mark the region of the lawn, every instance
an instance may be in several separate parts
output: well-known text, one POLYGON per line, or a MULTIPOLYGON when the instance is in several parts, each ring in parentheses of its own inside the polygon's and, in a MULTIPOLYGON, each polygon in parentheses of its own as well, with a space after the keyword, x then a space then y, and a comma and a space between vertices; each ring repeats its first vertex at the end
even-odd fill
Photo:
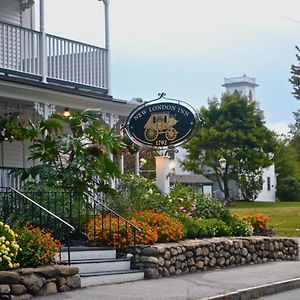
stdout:
POLYGON ((242 216, 249 215, 255 215, 259 213, 263 214, 264 216, 268 216, 272 219, 268 223, 273 229, 275 235, 291 237, 300 237, 300 202, 277 202, 273 203, 259 202, 255 202, 233 201, 230 210, 234 213, 238 213, 242 216))

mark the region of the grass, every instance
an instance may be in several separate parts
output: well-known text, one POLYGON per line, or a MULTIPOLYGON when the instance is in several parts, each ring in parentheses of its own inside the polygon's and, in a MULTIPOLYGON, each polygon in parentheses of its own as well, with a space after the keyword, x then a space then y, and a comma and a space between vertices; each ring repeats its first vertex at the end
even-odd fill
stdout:
POLYGON ((238 213, 242 216, 249 215, 255 215, 259 213, 263 214, 264 216, 268 216, 272 219, 266 224, 271 226, 276 235, 290 237, 300 237, 300 202, 278 202, 272 203, 260 202, 256 202, 234 201, 230 210, 234 213, 238 213))

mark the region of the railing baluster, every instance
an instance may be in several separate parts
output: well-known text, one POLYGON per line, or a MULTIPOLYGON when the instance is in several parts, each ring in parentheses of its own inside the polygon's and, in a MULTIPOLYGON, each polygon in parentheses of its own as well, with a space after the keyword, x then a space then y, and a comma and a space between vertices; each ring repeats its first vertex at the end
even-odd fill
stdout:
POLYGON ((65 216, 65 194, 67 193, 63 192, 62 193, 62 217, 64 220, 65 216))
POLYGON ((104 239, 104 206, 101 206, 101 212, 102 226, 101 230, 102 234, 102 242, 104 239))
MULTIPOLYGON (((58 201, 57 196, 57 192, 55 192, 54 197, 54 214, 57 215, 58 215, 57 208, 57 203, 58 201)), ((54 219, 54 229, 56 233, 57 230, 57 219, 54 219)))
MULTIPOLYGON (((80 229, 82 228, 81 223, 81 210, 82 212, 81 207, 81 195, 77 193, 77 197, 78 209, 77 211, 78 215, 78 221, 77 221, 79 225, 78 225, 80 229)), ((74 199, 76 196, 75 194, 74 199)), ((76 201, 75 199, 74 203, 76 201)))
POLYGON ((120 241, 120 219, 121 218, 117 217, 117 231, 118 243, 118 247, 119 249, 121 244, 120 241))
MULTIPOLYGON (((94 200, 93 207, 93 235, 95 241, 96 233, 96 203, 94 200)), ((101 230, 103 235, 103 213, 102 215, 102 228, 101 230)))
POLYGON ((6 43, 7 47, 6 54, 6 62, 5 67, 8 68, 9 68, 9 28, 7 25, 6 38, 6 43))
POLYGON ((85 81, 85 49, 84 51, 85 46, 83 45, 81 45, 80 57, 81 59, 81 81, 84 85, 85 81))
POLYGON ((73 192, 70 192, 69 195, 69 223, 72 224, 73 222, 73 202, 74 204, 73 200, 73 196, 74 196, 73 192))
POLYGON ((59 42, 59 68, 60 70, 59 75, 59 79, 64 79, 63 76, 63 40, 60 39, 59 42))
POLYGON ((14 59, 13 55, 14 51, 14 46, 13 41, 14 43, 13 36, 13 27, 11 27, 10 34, 10 44, 11 52, 10 59, 10 63, 9 65, 11 69, 14 69, 14 59))

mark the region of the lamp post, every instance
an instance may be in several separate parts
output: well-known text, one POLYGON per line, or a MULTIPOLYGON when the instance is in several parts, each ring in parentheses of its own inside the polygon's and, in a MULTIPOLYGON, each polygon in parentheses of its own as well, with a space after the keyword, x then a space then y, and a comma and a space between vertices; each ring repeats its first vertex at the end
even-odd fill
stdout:
POLYGON ((224 188, 224 199, 226 204, 229 205, 229 191, 228 184, 227 167, 227 162, 225 158, 223 157, 222 156, 219 160, 219 164, 222 171, 222 177, 224 188))

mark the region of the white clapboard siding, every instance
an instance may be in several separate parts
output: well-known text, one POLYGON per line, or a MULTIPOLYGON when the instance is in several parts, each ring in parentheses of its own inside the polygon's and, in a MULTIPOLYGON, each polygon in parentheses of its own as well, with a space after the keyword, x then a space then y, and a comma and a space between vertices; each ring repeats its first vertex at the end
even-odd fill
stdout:
POLYGON ((29 160, 29 158, 31 154, 29 148, 29 147, 32 143, 28 141, 24 141, 24 163, 23 167, 26 168, 27 168, 31 167, 35 165, 35 162, 33 160, 29 160))
POLYGON ((17 141, 13 141, 15 142, 3 142, 3 163, 4 167, 19 168, 23 168, 24 164, 24 149, 23 142, 17 141))
POLYGON ((21 17, 20 0, 0 0, 0 21, 3 22, 19 26, 21 25, 21 17))

